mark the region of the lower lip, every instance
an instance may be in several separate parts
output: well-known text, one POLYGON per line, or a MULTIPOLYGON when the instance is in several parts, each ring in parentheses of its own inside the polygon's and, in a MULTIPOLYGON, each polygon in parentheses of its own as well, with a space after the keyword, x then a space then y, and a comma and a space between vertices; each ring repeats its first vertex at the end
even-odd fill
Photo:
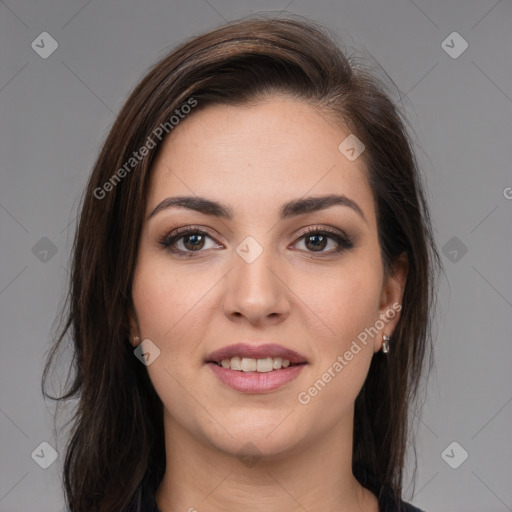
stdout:
POLYGON ((252 393, 268 392, 279 388, 296 378, 307 364, 302 364, 294 365, 269 372, 246 372, 227 369, 214 363, 207 363, 219 380, 228 386, 238 391, 252 393))

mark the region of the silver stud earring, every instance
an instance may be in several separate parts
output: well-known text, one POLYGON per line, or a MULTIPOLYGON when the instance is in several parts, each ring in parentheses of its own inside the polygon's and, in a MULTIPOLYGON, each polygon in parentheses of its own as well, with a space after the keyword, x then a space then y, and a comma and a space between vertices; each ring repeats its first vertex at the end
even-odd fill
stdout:
POLYGON ((137 336, 133 336, 133 342, 134 344, 138 344, 140 340, 141 339, 137 336))
POLYGON ((389 353, 389 342, 391 338, 387 336, 384 333, 383 337, 382 350, 382 352, 386 354, 389 353))

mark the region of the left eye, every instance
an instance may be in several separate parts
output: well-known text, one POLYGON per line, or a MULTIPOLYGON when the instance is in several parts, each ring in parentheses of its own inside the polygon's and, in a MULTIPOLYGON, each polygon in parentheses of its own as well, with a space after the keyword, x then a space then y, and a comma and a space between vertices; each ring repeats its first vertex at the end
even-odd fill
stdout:
MULTIPOLYGON (((212 246, 205 247, 207 238, 213 242, 215 240, 206 232, 196 229, 187 229, 174 234, 167 235, 160 241, 160 245, 165 249, 177 254, 179 256, 184 256, 191 257, 196 252, 202 252, 203 249, 215 248, 215 242, 212 246), (181 248, 177 246, 181 244, 181 248)), ((299 237, 296 244, 303 240, 307 249, 306 252, 331 254, 340 252, 353 247, 352 241, 347 237, 334 232, 323 230, 312 230, 299 237), (324 251, 327 245, 329 240, 333 241, 338 245, 332 250, 328 251, 324 251)))
POLYGON ((313 250, 307 252, 322 252, 333 253, 340 252, 341 250, 350 248, 354 245, 348 238, 333 232, 316 230, 308 232, 300 237, 298 241, 303 240, 306 247, 311 248, 313 250), (328 244, 328 240, 335 241, 337 245, 334 250, 328 251, 323 251, 328 244))

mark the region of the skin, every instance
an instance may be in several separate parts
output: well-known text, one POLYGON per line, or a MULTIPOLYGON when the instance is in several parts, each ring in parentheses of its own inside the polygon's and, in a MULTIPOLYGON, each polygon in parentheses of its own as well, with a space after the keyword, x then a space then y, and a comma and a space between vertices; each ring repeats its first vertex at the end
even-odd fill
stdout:
POLYGON ((392 278, 385 275, 379 248, 374 200, 366 178, 363 156, 351 162, 337 148, 350 133, 311 105, 283 94, 242 106, 213 105, 197 111, 179 124, 165 141, 154 167, 132 289, 134 311, 131 317, 132 336, 151 340, 160 350, 160 356, 146 368, 164 407, 167 469, 155 499, 162 512, 193 511, 299 511, 378 512, 377 498, 358 483, 351 472, 354 402, 366 378, 373 354, 381 348, 383 334, 391 335, 399 318, 399 312, 381 329, 342 370, 306 406, 297 401, 298 393, 308 390, 366 328, 374 325, 380 316, 401 301, 408 267, 404 258, 397 261, 392 278), (275 342, 301 353, 309 362, 295 380, 272 392, 253 394, 238 392, 222 384, 203 361, 210 352, 244 339, 254 343, 275 342), (358 203, 366 220, 349 207, 340 205, 280 221, 278 208, 289 200, 335 193, 343 194, 358 203), (147 220, 148 215, 165 197, 197 194, 230 206, 235 214, 232 221, 182 208, 166 208, 147 220), (174 229, 193 225, 211 233, 202 244, 184 237, 174 247, 194 254, 184 259, 158 245, 161 238, 174 229), (307 226, 342 229, 352 240, 355 247, 332 253, 339 243, 332 239, 315 251, 315 245, 302 236, 307 226), (238 255, 235 248, 248 236, 252 236, 264 250, 250 265, 238 255), (236 454, 248 442, 261 458, 249 468, 236 454))

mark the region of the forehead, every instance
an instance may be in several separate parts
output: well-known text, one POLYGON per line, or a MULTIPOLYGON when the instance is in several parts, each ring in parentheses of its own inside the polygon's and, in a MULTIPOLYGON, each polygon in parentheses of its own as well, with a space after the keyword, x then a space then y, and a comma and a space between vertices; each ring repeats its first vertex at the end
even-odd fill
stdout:
POLYGON ((373 197, 366 176, 366 167, 362 156, 351 161, 338 148, 351 133, 311 105, 288 96, 277 96, 249 105, 234 106, 210 105, 198 110, 180 122, 166 139, 154 165, 148 202, 148 209, 169 195, 197 195, 223 202, 227 200, 242 213, 274 210, 286 200, 312 195, 335 193, 346 195, 360 204, 368 218, 374 217, 373 197))

